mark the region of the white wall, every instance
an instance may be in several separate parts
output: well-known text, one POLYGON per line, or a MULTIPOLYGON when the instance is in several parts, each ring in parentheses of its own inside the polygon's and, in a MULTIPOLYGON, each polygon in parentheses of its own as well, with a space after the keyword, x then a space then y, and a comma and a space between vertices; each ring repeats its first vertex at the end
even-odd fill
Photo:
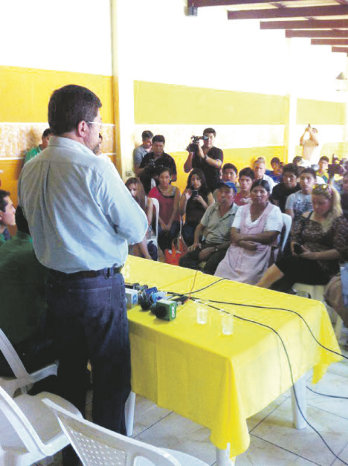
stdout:
POLYGON ((0 16, 1 20, 0 35, 0 65, 26 67, 107 75, 111 75, 110 4, 109 0, 0 0, 0 16))

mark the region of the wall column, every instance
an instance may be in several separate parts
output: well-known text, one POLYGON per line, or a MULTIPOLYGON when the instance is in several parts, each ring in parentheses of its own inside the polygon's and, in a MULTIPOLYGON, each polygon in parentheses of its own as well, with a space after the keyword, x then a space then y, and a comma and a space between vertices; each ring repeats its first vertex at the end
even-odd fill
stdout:
POLYGON ((295 148, 298 144, 297 136, 296 132, 297 126, 297 84, 295 79, 293 79, 293 75, 292 71, 296 65, 296 59, 293 46, 293 40, 290 38, 287 39, 288 53, 288 75, 289 79, 287 89, 288 87, 288 124, 286 130, 285 145, 287 149, 287 163, 292 162, 295 155, 295 148))

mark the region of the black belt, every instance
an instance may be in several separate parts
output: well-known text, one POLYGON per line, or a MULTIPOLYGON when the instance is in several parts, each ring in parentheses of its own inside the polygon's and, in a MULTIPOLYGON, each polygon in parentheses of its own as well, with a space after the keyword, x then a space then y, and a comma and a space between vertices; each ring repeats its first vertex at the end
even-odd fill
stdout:
POLYGON ((50 274, 59 278, 69 279, 72 278, 92 278, 104 275, 106 277, 110 277, 121 272, 123 266, 113 266, 113 267, 96 270, 81 271, 73 273, 66 273, 51 269, 49 269, 50 274))

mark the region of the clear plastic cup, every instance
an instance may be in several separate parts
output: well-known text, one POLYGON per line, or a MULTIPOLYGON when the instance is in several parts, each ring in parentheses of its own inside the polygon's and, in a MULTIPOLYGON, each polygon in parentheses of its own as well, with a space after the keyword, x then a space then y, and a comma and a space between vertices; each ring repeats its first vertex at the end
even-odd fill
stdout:
POLYGON ((203 325, 207 323, 208 319, 208 310, 206 307, 199 305, 197 308, 197 315, 196 313, 197 319, 197 323, 201 325, 203 325))
POLYGON ((221 319, 222 331, 223 335, 232 335, 234 330, 234 318, 232 314, 222 314, 221 319))

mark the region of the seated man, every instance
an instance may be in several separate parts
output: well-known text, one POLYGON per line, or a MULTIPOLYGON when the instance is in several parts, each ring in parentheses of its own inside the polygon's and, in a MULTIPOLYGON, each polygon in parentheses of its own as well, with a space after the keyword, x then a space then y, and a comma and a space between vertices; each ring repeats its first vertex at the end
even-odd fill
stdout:
POLYGON ((273 180, 270 176, 266 175, 266 163, 264 158, 263 157, 259 157, 253 164, 253 168, 255 176, 255 180, 264 180, 268 182, 272 193, 272 191, 275 185, 275 184, 273 180))
POLYGON ((193 245, 188 248, 188 253, 180 259, 180 266, 197 269, 201 261, 206 261, 203 271, 209 274, 214 274, 219 263, 223 259, 230 244, 230 230, 238 207, 234 202, 235 191, 236 189, 233 183, 226 182, 226 183, 221 182, 218 186, 217 202, 209 206, 195 230, 193 245), (204 241, 200 240, 203 233, 204 241))
MULTIPOLYGON (((1 300, 0 327, 14 346, 26 368, 30 372, 35 370, 54 360, 53 352, 51 344, 45 333, 46 323, 46 310, 47 306, 45 294, 46 270, 38 261, 35 256, 27 223, 19 206, 16 212, 17 234, 9 241, 1 247, 0 260, 0 292, 1 300)), ((12 372, 1 352, 0 357, 0 374, 6 376, 13 376, 12 372)))
POLYGON ((297 182, 298 176, 298 169, 297 165, 293 163, 288 163, 290 164, 285 165, 283 169, 282 181, 273 188, 271 199, 272 203, 278 206, 283 213, 285 213, 285 207, 288 196, 301 190, 301 185, 297 182))
POLYGON ((52 133, 50 128, 46 128, 48 129, 45 129, 42 135, 42 143, 28 151, 25 156, 25 160, 24 163, 26 163, 37 155, 48 146, 49 139, 52 133))
POLYGON ((10 197, 10 193, 4 190, 0 190, 0 246, 2 246, 6 241, 10 239, 10 234, 7 229, 7 226, 13 226, 16 224, 15 219, 15 214, 16 210, 10 197))
POLYGON ((152 143, 153 133, 150 131, 146 130, 142 132, 142 144, 134 149, 133 154, 133 166, 136 176, 139 176, 139 171, 140 165, 145 155, 147 155, 150 151, 152 147, 152 143))
POLYGON ((286 213, 296 220, 300 218, 304 212, 312 210, 312 199, 311 195, 313 187, 316 182, 316 175, 315 171, 311 168, 304 168, 301 173, 299 182, 300 186, 300 190, 288 196, 286 201, 285 208, 285 213, 286 213))
POLYGON ((165 138, 161 135, 155 135, 152 140, 152 152, 145 155, 141 162, 137 173, 144 187, 145 193, 148 194, 151 189, 155 184, 152 185, 152 180, 155 180, 157 185, 159 172, 164 168, 169 168, 171 175, 171 181, 176 181, 177 177, 176 165, 174 159, 168 154, 164 153, 165 138))
POLYGON ((220 171, 223 161, 223 154, 222 150, 214 146, 214 143, 216 135, 216 131, 212 128, 206 128, 203 132, 203 145, 201 148, 200 144, 190 144, 187 149, 189 153, 188 157, 184 165, 184 170, 186 174, 194 168, 198 168, 202 170, 205 176, 206 182, 209 189, 212 193, 217 188, 220 176, 220 171))

